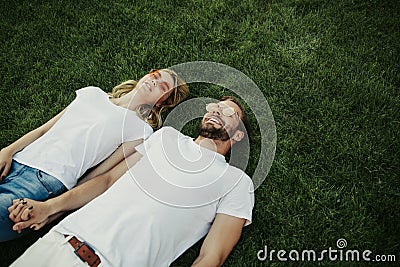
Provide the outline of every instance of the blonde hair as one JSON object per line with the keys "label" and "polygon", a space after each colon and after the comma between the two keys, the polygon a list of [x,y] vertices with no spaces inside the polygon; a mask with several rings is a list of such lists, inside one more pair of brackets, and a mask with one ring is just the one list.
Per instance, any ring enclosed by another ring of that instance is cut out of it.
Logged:
{"label": "blonde hair", "polygon": [[[188,97],[189,93],[189,88],[185,81],[177,75],[174,71],[167,69],[163,69],[159,71],[164,71],[170,74],[175,82],[174,87],[168,97],[159,107],[155,105],[152,107],[146,104],[143,104],[138,107],[136,111],[139,117],[146,121],[150,126],[156,129],[160,128],[162,124],[162,118],[161,114],[167,110],[167,109],[175,106],[184,99]],[[109,95],[114,98],[118,98],[126,94],[135,89],[137,85],[137,81],[132,80],[128,80],[114,87]]]}

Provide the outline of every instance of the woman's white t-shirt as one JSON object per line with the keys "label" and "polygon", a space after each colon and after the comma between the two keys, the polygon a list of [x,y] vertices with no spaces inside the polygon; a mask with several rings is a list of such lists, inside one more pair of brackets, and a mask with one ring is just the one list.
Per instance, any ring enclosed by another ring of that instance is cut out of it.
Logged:
{"label": "woman's white t-shirt", "polygon": [[[169,127],[164,127],[152,135],[147,141],[137,147],[137,151],[144,156],[104,193],[60,222],[53,230],[65,234],[73,235],[88,243],[101,258],[101,266],[150,266],[168,266],[187,249],[208,233],[217,212],[245,219],[247,224],[251,222],[254,195],[253,182],[243,171],[229,165],[221,155],[198,145],[190,138]],[[181,165],[186,160],[187,165]]]}
{"label": "woman's white t-shirt", "polygon": [[142,138],[145,139],[154,132],[151,127],[137,116],[136,112],[117,106],[111,102],[107,93],[96,87],[87,87],[76,91],[77,96],[73,102],[68,106],[66,111],[60,119],[55,123],[51,129],[42,136],[21,151],[14,155],[14,159],[19,162],[28,166],[39,169],[57,178],[69,189],[76,185],[78,179],[90,168],[96,165],[108,157],[122,143],[137,140]]}

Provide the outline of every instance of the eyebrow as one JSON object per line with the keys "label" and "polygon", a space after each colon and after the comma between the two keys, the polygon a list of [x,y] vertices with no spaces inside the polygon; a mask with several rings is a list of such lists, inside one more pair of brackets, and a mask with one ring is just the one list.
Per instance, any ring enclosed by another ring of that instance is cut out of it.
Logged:
{"label": "eyebrow", "polygon": [[161,74],[160,71],[156,71],[152,73],[155,78],[157,79],[161,78]]}

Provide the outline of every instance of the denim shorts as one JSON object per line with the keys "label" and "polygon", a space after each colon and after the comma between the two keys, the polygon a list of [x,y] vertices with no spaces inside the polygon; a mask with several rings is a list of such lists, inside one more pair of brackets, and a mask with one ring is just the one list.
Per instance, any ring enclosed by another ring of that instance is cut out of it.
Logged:
{"label": "denim shorts", "polygon": [[40,170],[19,163],[13,160],[12,165],[8,174],[0,184],[0,242],[17,238],[25,233],[30,231],[24,231],[20,234],[12,230],[13,223],[9,218],[8,206],[11,207],[13,199],[28,198],[35,200],[43,201],[61,194],[68,189],[56,178]]}

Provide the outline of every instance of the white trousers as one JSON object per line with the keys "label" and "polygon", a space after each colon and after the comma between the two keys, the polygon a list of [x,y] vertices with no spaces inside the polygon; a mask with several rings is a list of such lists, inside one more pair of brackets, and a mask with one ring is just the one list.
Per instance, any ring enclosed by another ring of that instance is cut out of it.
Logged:
{"label": "white trousers", "polygon": [[14,263],[9,266],[14,267],[25,267],[29,266],[36,267],[72,267],[70,266],[79,267],[86,267],[89,265],[85,262],[83,262],[76,254],[75,256],[73,248],[68,242],[69,238],[64,237],[64,235],[52,230],[37,241],[25,251],[23,255],[18,258]]}

